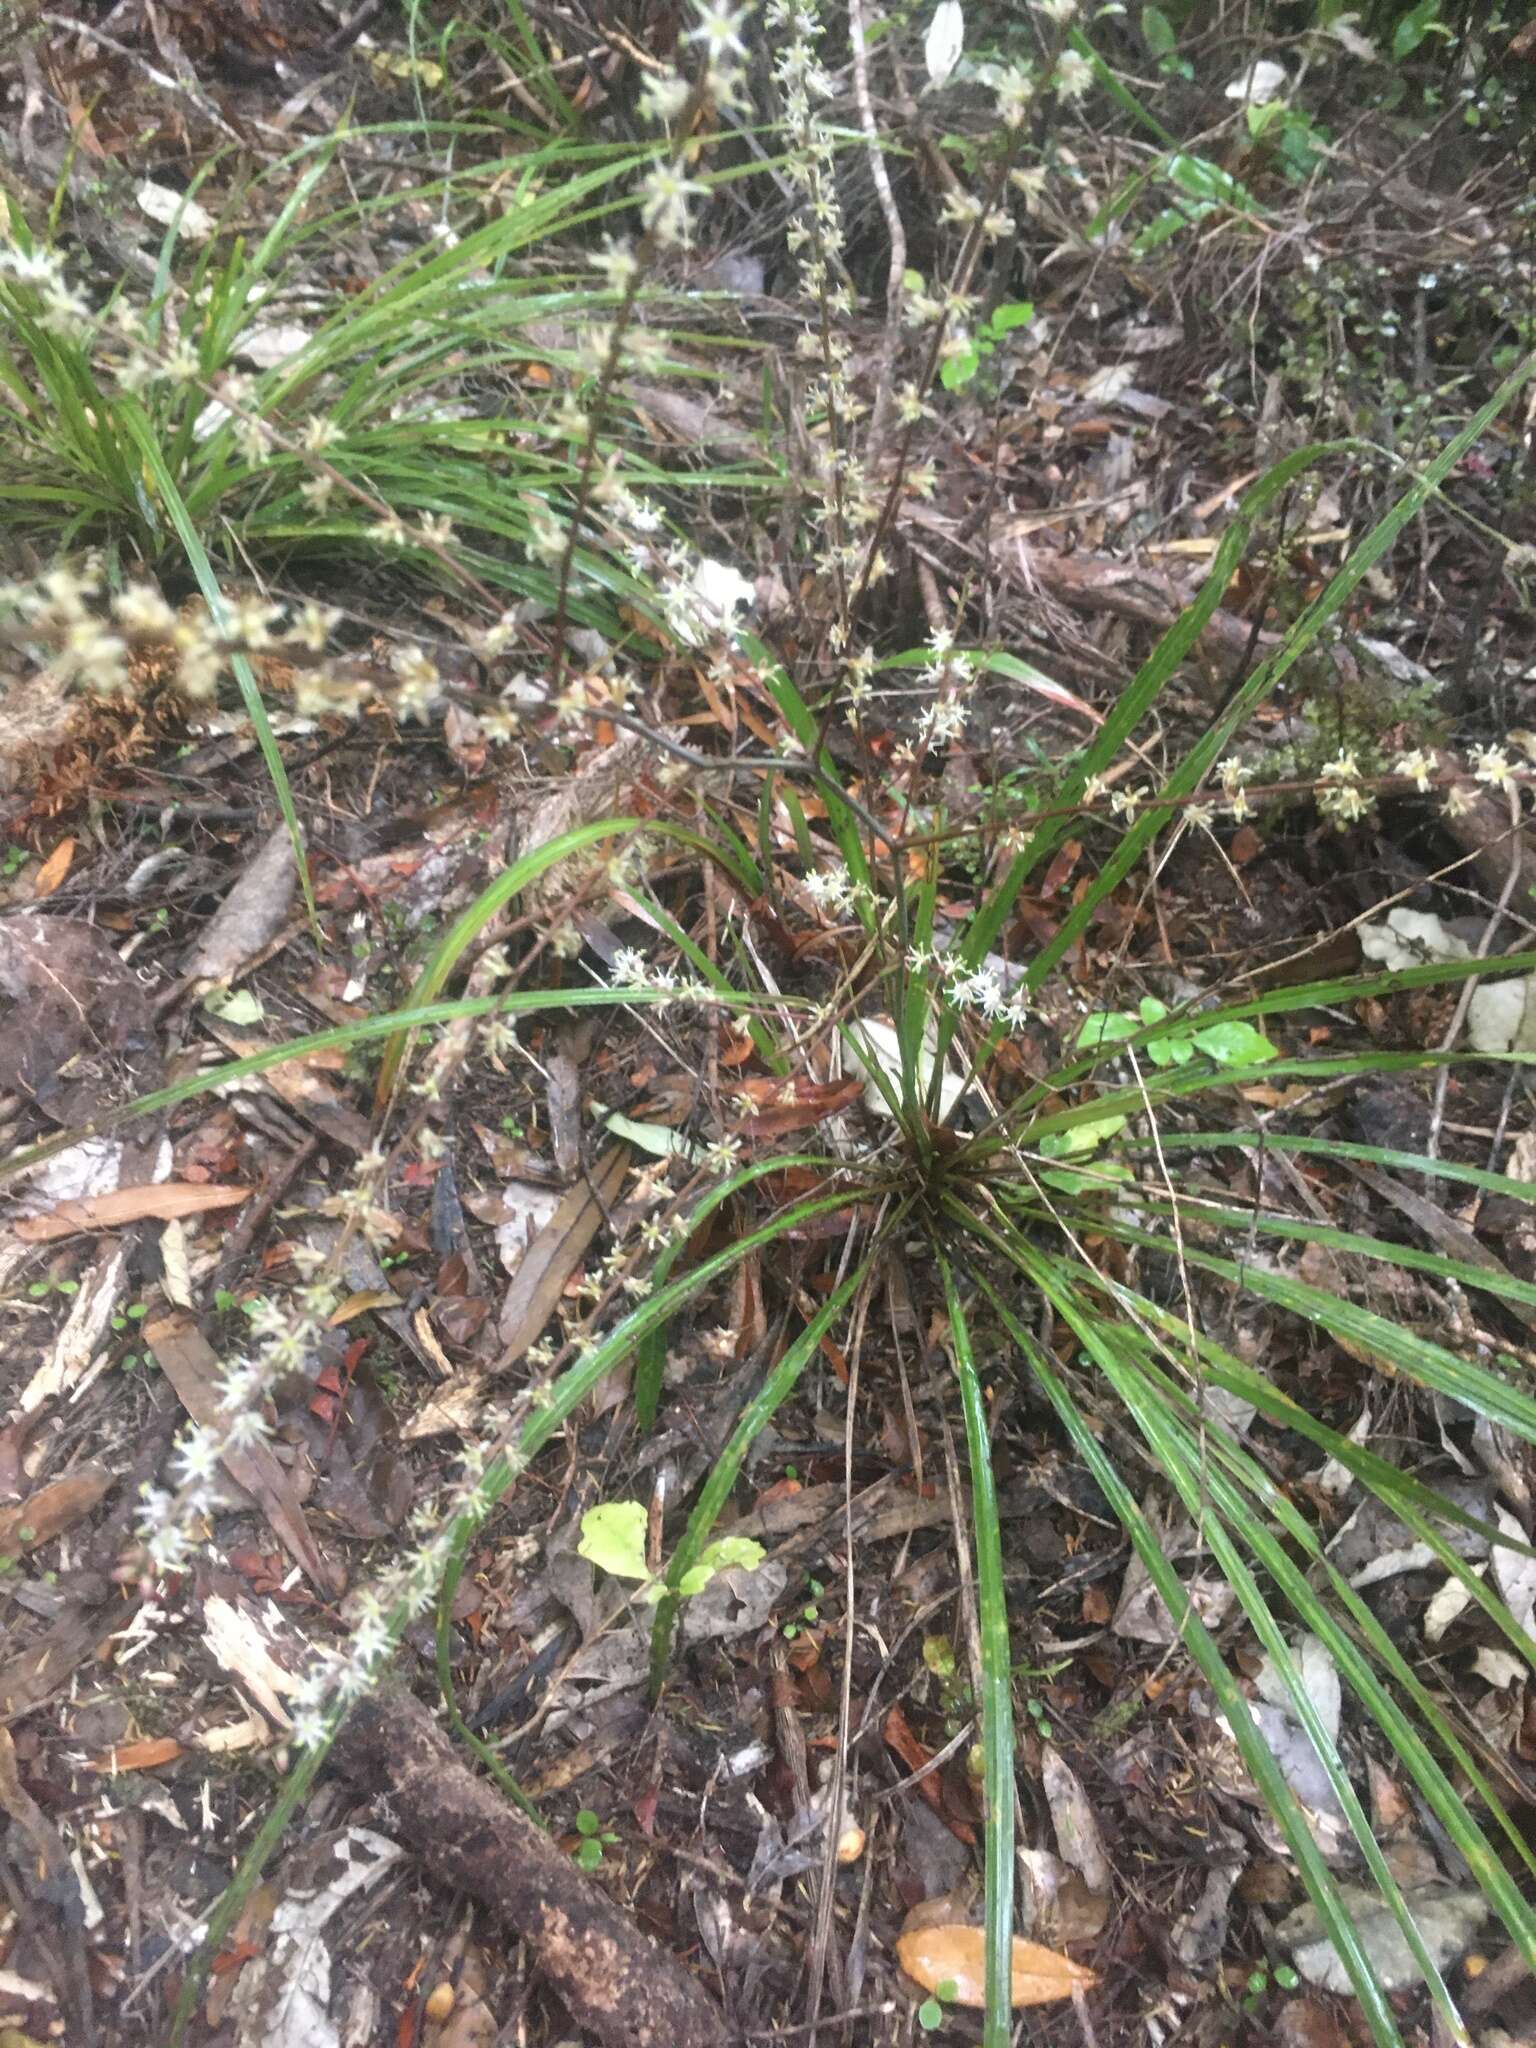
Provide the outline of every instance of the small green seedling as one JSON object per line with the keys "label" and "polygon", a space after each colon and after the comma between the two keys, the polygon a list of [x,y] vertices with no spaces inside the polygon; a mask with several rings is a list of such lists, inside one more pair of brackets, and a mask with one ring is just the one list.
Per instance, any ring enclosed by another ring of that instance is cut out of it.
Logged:
{"label": "small green seedling", "polygon": [[111,1329],[118,1332],[126,1331],[133,1325],[143,1321],[149,1313],[148,1305],[140,1302],[130,1304],[124,1311],[113,1316],[110,1322]]}
{"label": "small green seedling", "polygon": [[945,388],[951,391],[961,389],[975,378],[983,362],[994,354],[999,345],[1010,331],[1029,324],[1035,317],[1032,302],[1013,302],[998,307],[972,335],[968,346],[944,360],[939,376]]}
{"label": "small green seedling", "polygon": [[935,1986],[932,1994],[918,2007],[917,2018],[919,2026],[926,2032],[933,2033],[943,2025],[945,2004],[954,2002],[958,1987],[954,1979],[945,1979]]}
{"label": "small green seedling", "polygon": [[70,1297],[77,1293],[79,1283],[72,1279],[57,1279],[49,1277],[44,1277],[29,1283],[27,1292],[30,1299],[41,1300],[55,1293],[65,1297]]}
{"label": "small green seedling", "polygon": [[1035,1731],[1042,1741],[1052,1740],[1053,1730],[1052,1725],[1046,1717],[1046,1709],[1042,1701],[1035,1697],[1028,1697],[1025,1702],[1026,1710],[1034,1725]]}
{"label": "small green seedling", "polygon": [[588,1872],[596,1871],[603,1864],[605,1848],[615,1846],[620,1838],[614,1832],[606,1830],[600,1816],[590,1809],[583,1809],[576,1814],[575,1824],[579,1839],[573,1853],[579,1867]]}
{"label": "small green seedling", "polygon": [[[623,1501],[592,1507],[582,1518],[577,1554],[614,1576],[642,1582],[636,1597],[647,1604],[657,1604],[665,1590],[664,1577],[653,1576],[646,1559],[647,1510],[641,1502]],[[734,1567],[755,1570],[767,1554],[762,1545],[750,1539],[726,1536],[709,1544],[692,1567],[683,1574],[675,1590],[685,1598],[701,1593],[718,1571]]]}
{"label": "small green seedling", "polygon": [[1244,1987],[1246,1995],[1241,2002],[1245,2014],[1252,2014],[1271,1987],[1286,1992],[1295,1991],[1300,1981],[1297,1971],[1288,1964],[1277,1965],[1272,1970],[1261,1964],[1249,1973]]}
{"label": "small green seedling", "polygon": [[813,1597],[811,1601],[804,1605],[797,1616],[783,1625],[782,1634],[786,1640],[794,1640],[803,1625],[814,1625],[820,1619],[818,1602],[825,1592],[825,1584],[814,1578],[808,1578],[807,1584]]}
{"label": "small green seedling", "polygon": [[[1231,1019],[1200,1028],[1195,1017],[1178,1018],[1167,1035],[1148,1039],[1140,1049],[1155,1068],[1187,1067],[1200,1052],[1218,1066],[1260,1064],[1278,1057],[1278,1049],[1249,1022]],[[1077,1050],[1095,1050],[1130,1039],[1169,1017],[1167,1006],[1151,996],[1141,998],[1137,1012],[1098,1013],[1086,1019],[1078,1035]],[[1095,1128],[1077,1125],[1076,1130]]]}

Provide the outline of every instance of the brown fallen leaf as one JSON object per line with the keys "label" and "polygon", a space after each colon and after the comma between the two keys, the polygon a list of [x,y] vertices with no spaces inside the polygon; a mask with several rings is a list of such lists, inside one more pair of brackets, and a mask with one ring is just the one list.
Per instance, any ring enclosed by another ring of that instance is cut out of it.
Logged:
{"label": "brown fallen leaf", "polygon": [[118,1745],[93,1761],[92,1768],[98,1771],[114,1773],[132,1770],[148,1770],[175,1761],[182,1753],[181,1744],[172,1737],[143,1738],[135,1742]]}
{"label": "brown fallen leaf", "polygon": [[54,1539],[92,1511],[113,1484],[113,1476],[104,1466],[90,1463],[40,1488],[26,1499],[0,1511],[0,1558],[11,1560]]}
{"label": "brown fallen leaf", "polygon": [[64,837],[56,846],[43,863],[33,879],[33,900],[41,900],[54,892],[66,878],[73,860],[76,844],[74,837]]}
{"label": "brown fallen leaf", "polygon": [[[897,1957],[903,1971],[931,1995],[942,1984],[947,1984],[946,2001],[980,2010],[985,2004],[985,1932],[979,1925],[953,1923],[914,1930],[897,1939]],[[1097,1982],[1096,1974],[1064,1956],[1028,1940],[1013,1938],[1011,2000],[1014,2007],[1042,2005],[1071,1998],[1075,1989],[1088,1990]]]}
{"label": "brown fallen leaf", "polygon": [[297,871],[292,841],[286,824],[281,823],[270,832],[264,844],[239,864],[239,875],[217,913],[208,923],[184,963],[184,972],[192,981],[226,985],[271,945],[286,921],[297,889]]}
{"label": "brown fallen leaf", "polygon": [[[327,1056],[319,1055],[286,1063],[249,1078],[249,1087],[275,1095],[325,1138],[353,1153],[364,1153],[372,1142],[368,1121],[346,1102],[326,1073]],[[203,1028],[238,1059],[271,1049],[272,1040],[235,1029],[225,1020],[206,1012],[200,1020]]]}
{"label": "brown fallen leaf", "polygon": [[391,1289],[360,1291],[349,1296],[331,1313],[326,1327],[341,1328],[359,1316],[375,1309],[400,1309],[400,1296]]}
{"label": "brown fallen leaf", "polygon": [[498,1371],[514,1365],[535,1342],[557,1308],[565,1286],[621,1191],[629,1158],[625,1147],[616,1144],[603,1155],[589,1174],[569,1189],[550,1219],[535,1235],[518,1265],[502,1307],[499,1326],[504,1348],[496,1362]]}
{"label": "brown fallen leaf", "polygon": [[744,1083],[739,1091],[764,1102],[756,1113],[739,1121],[734,1128],[739,1134],[756,1138],[775,1137],[812,1126],[850,1106],[864,1094],[865,1082],[856,1076],[838,1081],[812,1081],[803,1076],[787,1082],[771,1076],[768,1089],[760,1096],[752,1081]]}
{"label": "brown fallen leaf", "polygon": [[[267,1445],[259,1443],[247,1449],[225,1449],[221,1461],[230,1477],[251,1495],[279,1539],[316,1586],[328,1595],[341,1589],[345,1576],[330,1568],[320,1554],[284,1468]],[[188,1316],[174,1315],[148,1323],[143,1332],[145,1341],[191,1418],[204,1426],[212,1426],[219,1407],[218,1383],[222,1375],[222,1362]]]}
{"label": "brown fallen leaf", "polygon": [[934,1753],[916,1736],[900,1706],[895,1704],[889,1711],[882,1726],[883,1739],[913,1774],[925,1772],[917,1781],[914,1788],[957,1838],[968,1845],[975,1844],[975,1832],[965,1820],[950,1816],[945,1810],[944,1788],[938,1772],[926,1770]]}
{"label": "brown fallen leaf", "polygon": [[44,1216],[20,1219],[12,1226],[17,1237],[26,1242],[45,1242],[85,1231],[99,1231],[147,1219],[168,1221],[242,1204],[250,1195],[250,1188],[167,1182],[119,1188],[104,1194],[63,1201]]}

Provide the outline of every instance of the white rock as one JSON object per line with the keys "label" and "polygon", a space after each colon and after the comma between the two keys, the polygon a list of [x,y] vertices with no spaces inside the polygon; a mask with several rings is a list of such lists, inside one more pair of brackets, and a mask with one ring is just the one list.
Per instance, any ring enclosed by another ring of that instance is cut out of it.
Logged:
{"label": "white rock", "polygon": [[1225,98],[1255,105],[1263,105],[1281,96],[1290,85],[1289,75],[1283,66],[1269,59],[1259,59],[1225,87]]}
{"label": "white rock", "polygon": [[135,197],[140,210],[158,225],[169,226],[175,221],[179,235],[191,241],[203,241],[210,237],[216,226],[215,218],[195,200],[171,188],[146,180],[137,189]]}

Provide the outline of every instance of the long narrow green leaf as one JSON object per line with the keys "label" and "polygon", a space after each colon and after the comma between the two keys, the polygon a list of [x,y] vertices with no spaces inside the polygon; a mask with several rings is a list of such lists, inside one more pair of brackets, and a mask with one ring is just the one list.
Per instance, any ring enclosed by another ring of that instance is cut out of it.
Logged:
{"label": "long narrow green leaf", "polygon": [[[825,1336],[867,1280],[872,1264],[893,1223],[834,1291],[787,1350],[742,1413],[727,1442],[717,1456],[666,1573],[664,1593],[657,1607],[651,1634],[650,1684],[653,1700],[662,1689],[680,1597],[677,1589],[685,1575],[698,1561],[739,1474],[748,1451],[791,1392]],[[780,1223],[758,1233],[757,1242],[783,1240],[788,1224]]]}
{"label": "long narrow green leaf", "polygon": [[[1536,1942],[1536,1920],[1468,1811],[1464,1795],[1449,1782],[1396,1700],[1284,1550],[1261,1524],[1251,1528],[1232,1511],[1228,1517],[1281,1587],[1299,1618],[1325,1641],[1345,1677],[1383,1728],[1393,1752],[1403,1759],[1522,1946]],[[1511,1819],[1473,1757],[1370,1608],[1326,1556],[1316,1532],[1243,1445],[1211,1427],[1191,1397],[1147,1359],[1155,1399],[1167,1401],[1182,1420],[1187,1440],[1204,1443],[1207,1474],[1214,1460],[1267,1511],[1328,1581],[1332,1593],[1374,1656],[1414,1705],[1476,1794],[1493,1813],[1513,1852],[1536,1878],[1536,1851]],[[1138,1349],[1138,1333],[1122,1325],[1119,1342]]]}
{"label": "long narrow green leaf", "polygon": [[1009,2048],[1012,2028],[1012,1957],[1014,1886],[1014,1744],[1011,1661],[1000,1522],[986,1406],[962,1301],[949,1260],[941,1256],[939,1266],[965,1423],[971,1485],[981,1673],[980,1715],[985,1809],[985,2001],[982,2048]]}
{"label": "long narrow green leaf", "polygon": [[[227,635],[229,628],[221,587],[176,483],[164,459],[154,429],[137,400],[121,395],[117,401],[119,417],[137,444],[185,552],[215,627]],[[285,766],[249,658],[241,651],[231,655],[231,666],[293,847],[298,876],[316,942],[323,950],[324,943],[303,836]]]}
{"label": "long narrow green leaf", "polygon": [[[0,1160],[0,1186],[23,1175],[85,1138],[114,1132],[134,1120],[287,1063],[464,1018],[500,1013],[515,1016],[553,1010],[612,1007],[615,1003],[642,1007],[661,1006],[676,999],[671,990],[598,987],[549,991],[517,991],[478,998],[462,998],[362,1019],[268,1047],[258,1052],[197,1072]],[[717,1007],[746,1010],[756,1006],[758,998],[715,996]]]}
{"label": "long narrow green leaf", "polygon": [[[1393,2013],[1295,1797],[1253,1720],[1248,1703],[1224,1661],[1213,1637],[1195,1612],[1177,1574],[1133,1497],[1058,1375],[1053,1361],[1019,1324],[989,1282],[982,1281],[993,1306],[1128,1536],[1224,1715],[1248,1769],[1287,1840],[1327,1934],[1349,1974],[1379,2048],[1403,2048]],[[1066,1302],[1047,1272],[1036,1270],[1033,1250],[1021,1243],[1011,1248],[1016,1262],[1059,1308]],[[977,1220],[956,1203],[954,1210],[964,1229],[974,1229]]]}
{"label": "long narrow green leaf", "polygon": [[[486,924],[531,882],[559,862],[603,840],[638,829],[638,819],[618,817],[575,828],[522,855],[490,883],[440,936],[420,971],[408,998],[408,1008],[420,1007],[434,1000]],[[375,1092],[376,1103],[380,1108],[390,1099],[408,1042],[408,1032],[394,1034],[386,1048]]]}

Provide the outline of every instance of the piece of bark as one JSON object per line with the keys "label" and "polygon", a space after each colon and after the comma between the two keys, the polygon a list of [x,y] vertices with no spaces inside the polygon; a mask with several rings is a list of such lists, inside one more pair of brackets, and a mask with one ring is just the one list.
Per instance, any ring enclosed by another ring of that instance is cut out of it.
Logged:
{"label": "piece of bark", "polygon": [[96,1507],[114,1483],[111,1473],[100,1463],[92,1462],[39,1488],[21,1502],[0,1510],[0,1559],[12,1563],[24,1553],[44,1545],[70,1529]]}
{"label": "piece of bark", "polygon": [[[1461,787],[1468,808],[1455,813],[1441,810],[1441,822],[1446,832],[1472,857],[1472,865],[1482,889],[1497,903],[1508,884],[1511,867],[1517,856],[1516,831],[1512,823],[1508,798],[1490,788],[1471,783],[1472,772],[1466,761],[1453,751],[1441,750],[1434,755],[1437,772],[1457,772],[1469,778]],[[1515,892],[1522,895],[1536,883],[1536,843],[1528,831],[1518,830],[1518,856],[1522,868]]]}
{"label": "piece of bark", "polygon": [[675,1959],[641,1931],[536,1824],[468,1769],[422,1705],[399,1691],[385,1691],[358,1702],[338,1736],[331,1759],[358,1787],[387,1795],[400,1832],[435,1876],[492,1909],[532,1945],[540,1967],[578,2024],[589,2029],[609,2048],[719,2048],[726,2026],[718,2006]]}

